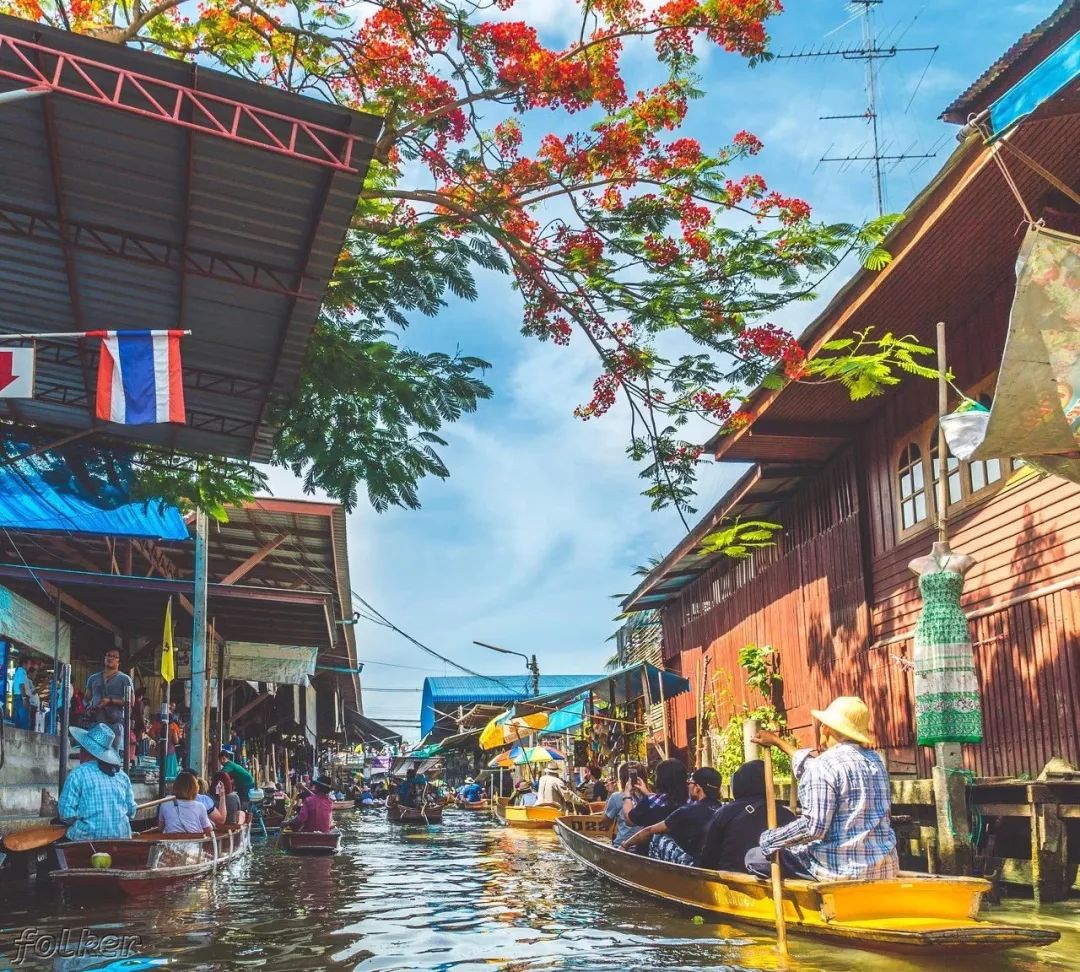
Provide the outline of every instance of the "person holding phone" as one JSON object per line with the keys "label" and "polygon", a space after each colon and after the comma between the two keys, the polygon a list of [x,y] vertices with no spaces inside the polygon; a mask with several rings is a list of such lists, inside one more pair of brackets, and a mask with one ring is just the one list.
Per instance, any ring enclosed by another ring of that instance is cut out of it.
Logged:
{"label": "person holding phone", "polygon": [[[689,795],[687,770],[685,764],[677,759],[666,759],[657,764],[654,773],[654,789],[650,790],[643,776],[630,784],[631,795],[638,797],[635,804],[631,798],[624,799],[624,807],[628,823],[638,827],[648,827],[663,821],[674,811],[688,802]],[[647,845],[639,845],[634,852],[645,853]]]}
{"label": "person holding phone", "polygon": [[619,847],[629,837],[642,828],[629,824],[626,817],[624,801],[630,800],[632,806],[638,801],[632,786],[637,783],[645,776],[646,770],[642,763],[621,763],[616,774],[621,789],[613,793],[608,799],[604,814],[607,818],[615,821],[616,827],[612,842],[614,846]]}

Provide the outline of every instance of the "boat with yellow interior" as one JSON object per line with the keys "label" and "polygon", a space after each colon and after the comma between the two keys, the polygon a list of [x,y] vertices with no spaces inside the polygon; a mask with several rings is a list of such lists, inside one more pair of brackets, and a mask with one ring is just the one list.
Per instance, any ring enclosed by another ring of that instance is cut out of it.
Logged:
{"label": "boat with yellow interior", "polygon": [[[883,881],[831,881],[785,880],[783,888],[784,911],[789,932],[830,940],[842,945],[878,951],[936,954],[992,951],[1022,946],[1043,946],[1059,940],[1057,931],[998,924],[977,919],[983,894],[991,889],[987,880],[903,873],[896,879]],[[611,846],[611,822],[602,817],[565,815],[553,824],[565,849],[583,866],[627,888],[702,912],[760,926],[774,928],[775,915],[770,882],[745,873],[723,872],[655,860]]]}
{"label": "boat with yellow interior", "polygon": [[552,829],[557,818],[565,811],[554,805],[515,806],[510,804],[506,798],[500,798],[492,804],[492,810],[496,821],[503,826],[520,829]]}

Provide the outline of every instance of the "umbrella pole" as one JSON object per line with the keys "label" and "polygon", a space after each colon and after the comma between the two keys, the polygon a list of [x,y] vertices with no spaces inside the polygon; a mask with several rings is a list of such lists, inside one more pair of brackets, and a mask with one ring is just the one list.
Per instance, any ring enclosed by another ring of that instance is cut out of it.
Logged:
{"label": "umbrella pole", "polygon": [[664,758],[669,759],[668,723],[663,678],[665,669],[661,669],[658,681],[662,721],[663,741]]}

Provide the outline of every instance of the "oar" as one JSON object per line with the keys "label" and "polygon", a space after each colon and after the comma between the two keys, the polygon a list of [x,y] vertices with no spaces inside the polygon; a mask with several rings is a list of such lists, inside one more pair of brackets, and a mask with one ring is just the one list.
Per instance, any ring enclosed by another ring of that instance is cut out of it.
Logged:
{"label": "oar", "polygon": [[[783,906],[783,885],[779,850],[772,855],[771,864],[771,878],[777,938],[777,948],[780,954],[786,956],[788,953],[785,916]],[[777,828],[777,817],[776,798],[774,787],[771,747],[765,746],[761,750],[764,765],[767,818],[767,825],[770,830]]]}
{"label": "oar", "polygon": [[[60,825],[42,825],[34,827],[22,829],[4,836],[2,843],[5,850],[11,853],[27,852],[41,849],[56,842],[65,836],[67,832],[67,827]],[[175,796],[166,796],[137,806],[137,811],[148,809],[175,800]]]}

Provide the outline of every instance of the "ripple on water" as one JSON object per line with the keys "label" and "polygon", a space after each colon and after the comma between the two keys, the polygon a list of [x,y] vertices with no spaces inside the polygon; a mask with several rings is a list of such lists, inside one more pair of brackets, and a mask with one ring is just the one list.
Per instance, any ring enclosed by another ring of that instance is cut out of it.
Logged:
{"label": "ripple on water", "polygon": [[[513,831],[494,827],[483,816],[448,813],[441,828],[392,828],[380,815],[342,815],[343,852],[334,858],[290,858],[265,841],[210,881],[171,891],[155,901],[64,903],[47,882],[0,885],[0,943],[6,943],[28,925],[53,934],[66,927],[140,937],[140,962],[122,963],[94,960],[31,961],[17,968],[48,968],[69,972],[94,968],[128,972],[151,967],[147,960],[164,959],[175,969],[226,970],[258,966],[265,970],[342,969],[384,972],[428,970],[504,972],[679,970],[842,972],[857,968],[880,972],[910,972],[927,969],[956,972],[957,961],[931,963],[831,948],[794,939],[791,960],[782,966],[767,936],[717,922],[693,925],[690,914],[635,895],[580,869],[562,852],[554,833]],[[1080,907],[1062,906],[1047,921],[1064,927],[1067,936],[1054,948],[979,959],[978,972],[1059,972],[1078,968]],[[1011,905],[1007,920],[1030,920],[1030,906]]]}

